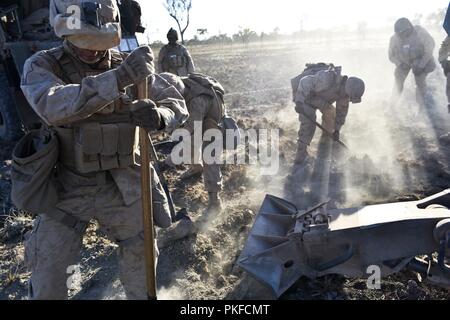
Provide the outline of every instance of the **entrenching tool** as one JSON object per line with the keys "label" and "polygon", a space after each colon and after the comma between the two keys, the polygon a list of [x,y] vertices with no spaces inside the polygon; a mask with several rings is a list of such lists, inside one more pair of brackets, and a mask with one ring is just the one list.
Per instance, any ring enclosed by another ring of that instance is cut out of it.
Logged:
{"label": "entrenching tool", "polygon": [[[150,158],[150,147],[152,143],[149,137],[148,131],[143,128],[139,128],[140,142],[141,166],[141,188],[142,198],[143,220],[145,251],[146,272],[147,288],[147,295],[149,300],[157,300],[156,283],[155,249],[154,236],[153,209],[152,194],[152,172],[150,168],[151,163]],[[137,86],[138,90],[138,99],[148,99],[148,80],[146,80]]]}
{"label": "entrenching tool", "polygon": [[151,137],[149,134],[149,138],[151,142],[151,146],[150,150],[156,172],[158,173],[161,183],[167,197],[170,211],[173,224],[174,223],[179,221],[182,219],[186,219],[190,220],[189,214],[186,208],[183,208],[177,212],[174,203],[173,198],[168,185],[167,181],[161,168],[161,164],[162,162],[159,158],[156,149],[157,146],[163,145],[171,149],[168,153],[169,154],[171,153],[172,149],[175,145],[179,143],[179,142],[168,141],[164,141],[156,145],[152,143]]}
{"label": "entrenching tool", "polygon": [[173,199],[166,179],[162,171],[160,166],[161,162],[158,156],[154,145],[152,142],[151,136],[149,134],[151,158],[152,157],[155,169],[158,174],[163,188],[168,200],[169,208],[173,224],[183,218],[188,218],[189,220],[189,215],[187,214],[187,210],[188,209],[184,208],[178,212],[176,211]]}
{"label": "entrenching tool", "polygon": [[336,139],[333,134],[333,133],[330,132],[324,127],[316,121],[315,121],[303,112],[300,111],[301,114],[307,119],[313,123],[320,129],[325,133],[325,135],[332,139],[332,140],[336,142],[343,147],[348,150],[350,150],[345,143],[340,140],[341,139]]}
{"label": "entrenching tool", "polygon": [[[282,199],[269,195],[265,199],[237,264],[271,289],[278,298],[297,281],[302,275],[312,279],[329,274],[338,274],[350,277],[370,277],[369,267],[374,266],[379,268],[383,277],[397,272],[406,267],[425,274],[431,281],[450,288],[450,267],[447,263],[450,253],[450,188],[440,193],[419,201],[373,205],[356,208],[327,210],[325,202],[307,211],[299,211],[296,206]],[[438,260],[429,259],[428,264],[414,257],[424,255],[431,255],[438,252]]]}

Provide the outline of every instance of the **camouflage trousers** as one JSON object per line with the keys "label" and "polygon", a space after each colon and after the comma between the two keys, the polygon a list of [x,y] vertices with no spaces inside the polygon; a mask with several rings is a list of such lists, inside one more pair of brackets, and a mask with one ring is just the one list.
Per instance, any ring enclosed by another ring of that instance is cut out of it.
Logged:
{"label": "camouflage trousers", "polygon": [[[302,163],[305,159],[307,155],[307,148],[311,143],[313,138],[316,131],[316,124],[310,120],[317,121],[317,117],[316,113],[317,109],[313,107],[306,104],[296,106],[301,112],[299,113],[300,129],[298,133],[298,146],[296,159],[296,163]],[[335,131],[336,109],[333,105],[326,108],[320,109],[322,116],[322,125],[328,132],[332,133]]]}
{"label": "camouflage trousers", "polygon": [[[416,86],[416,99],[418,103],[422,104],[426,95],[427,91],[427,86],[426,79],[429,73],[433,72],[436,67],[434,60],[431,60],[426,66],[423,72],[419,74],[414,75]],[[396,67],[394,74],[395,76],[395,81],[396,85],[395,86],[396,92],[395,92],[398,96],[402,93],[404,89],[404,85],[405,81],[409,74],[412,68],[407,69]]]}
{"label": "camouflage trousers", "polygon": [[[316,124],[310,120],[317,121],[316,113],[317,109],[306,104],[301,106],[300,110],[303,111],[299,114],[300,128],[298,136],[299,143],[309,146],[313,138],[316,131]],[[333,105],[323,109],[319,109],[322,114],[322,124],[326,130],[333,134],[335,129],[336,109]]]}
{"label": "camouflage trousers", "polygon": [[212,193],[219,193],[222,189],[222,174],[219,164],[208,164],[203,161],[203,150],[209,143],[198,144],[197,149],[194,143],[194,133],[195,123],[201,123],[202,134],[209,129],[218,129],[218,123],[219,119],[213,119],[209,117],[208,118],[209,100],[198,100],[194,111],[190,112],[190,116],[185,125],[185,129],[192,133],[191,138],[191,144],[192,164],[203,164],[203,177],[206,191]]}
{"label": "camouflage trousers", "polygon": [[[109,172],[101,172],[87,177],[78,175],[66,169],[60,171],[58,176],[59,194],[59,201],[56,207],[60,210],[86,223],[94,219],[98,222],[101,230],[111,240],[118,244],[119,268],[119,276],[128,299],[139,300],[147,298],[145,282],[146,277],[144,255],[143,222],[140,199],[129,206],[125,204],[121,193]],[[33,230],[26,235],[25,252],[25,262],[32,274],[29,283],[29,293],[30,299],[39,300],[63,300],[68,298],[68,285],[73,268],[78,262],[81,249],[84,230],[78,230],[69,227],[53,219],[45,213],[39,215],[35,220]],[[167,199],[159,183],[156,183],[153,191],[155,214],[157,218],[167,215]],[[164,222],[166,228],[171,222]]]}

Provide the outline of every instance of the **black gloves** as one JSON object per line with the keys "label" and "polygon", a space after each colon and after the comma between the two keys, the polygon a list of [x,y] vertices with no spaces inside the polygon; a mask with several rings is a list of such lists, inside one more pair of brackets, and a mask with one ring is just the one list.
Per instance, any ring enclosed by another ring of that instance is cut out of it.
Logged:
{"label": "black gloves", "polygon": [[408,65],[409,64],[402,63],[398,66],[398,67],[403,70],[408,70],[412,68]]}
{"label": "black gloves", "polygon": [[142,128],[149,130],[161,130],[165,128],[165,124],[160,115],[154,102],[148,99],[146,100],[138,100],[132,103],[130,108],[130,112],[131,122],[135,125]]}

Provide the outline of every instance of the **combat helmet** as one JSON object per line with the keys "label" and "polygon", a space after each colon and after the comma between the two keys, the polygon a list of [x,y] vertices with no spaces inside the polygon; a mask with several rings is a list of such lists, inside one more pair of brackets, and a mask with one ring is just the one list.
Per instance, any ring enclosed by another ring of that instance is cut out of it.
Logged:
{"label": "combat helmet", "polygon": [[158,75],[161,77],[165,80],[171,85],[176,88],[181,95],[184,95],[185,91],[185,87],[184,83],[180,77],[171,73],[165,72]]}
{"label": "combat helmet", "polygon": [[365,91],[365,84],[363,80],[359,78],[355,77],[349,77],[346,82],[345,87],[345,92],[349,97],[351,102],[355,104],[360,102],[362,101],[362,97]]}
{"label": "combat helmet", "polygon": [[167,38],[169,41],[170,42],[175,42],[179,40],[178,33],[175,29],[171,28],[168,32],[167,34]]}
{"label": "combat helmet", "polygon": [[411,34],[411,33],[414,29],[414,27],[410,20],[406,18],[401,18],[397,20],[394,26],[395,33],[399,36],[402,37],[406,37]]}
{"label": "combat helmet", "polygon": [[118,46],[121,41],[120,13],[115,0],[51,0],[50,5],[50,22],[54,29],[57,36],[66,39],[78,48],[99,51],[104,51]]}

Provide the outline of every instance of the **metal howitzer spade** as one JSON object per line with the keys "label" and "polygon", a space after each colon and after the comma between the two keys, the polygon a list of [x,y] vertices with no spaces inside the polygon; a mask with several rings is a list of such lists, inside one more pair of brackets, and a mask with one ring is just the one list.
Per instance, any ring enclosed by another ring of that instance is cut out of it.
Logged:
{"label": "metal howitzer spade", "polygon": [[[442,286],[450,288],[450,267],[446,262],[450,255],[450,209],[450,188],[440,193],[419,201],[374,205],[355,208],[326,210],[327,201],[307,211],[299,211],[292,203],[267,194],[239,259],[238,265],[271,289],[278,298],[295,283],[300,277],[305,276],[312,279],[330,274],[338,274],[350,277],[367,277],[368,266],[379,266],[382,278],[406,268],[425,274],[430,281]],[[438,260],[432,258],[433,253],[438,253]],[[428,256],[428,259],[419,259],[418,256]]]}

